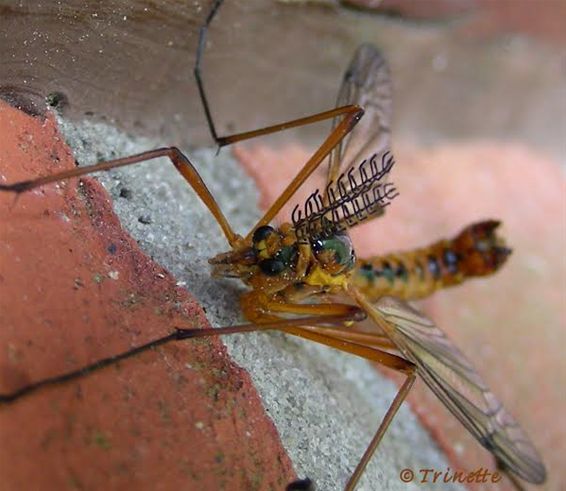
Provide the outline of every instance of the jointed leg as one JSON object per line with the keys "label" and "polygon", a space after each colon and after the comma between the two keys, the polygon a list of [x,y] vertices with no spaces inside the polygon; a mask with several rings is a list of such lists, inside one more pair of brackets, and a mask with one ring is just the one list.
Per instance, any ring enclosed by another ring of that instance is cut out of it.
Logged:
{"label": "jointed leg", "polygon": [[352,328],[345,329],[342,327],[321,327],[309,326],[305,328],[309,330],[309,331],[331,335],[335,338],[367,346],[391,350],[397,350],[396,346],[391,341],[387,336],[363,332],[356,330],[352,325]]}
{"label": "jointed leg", "polygon": [[205,20],[204,24],[200,29],[196,55],[195,65],[193,70],[200,98],[202,103],[210,133],[217,144],[221,147],[237,142],[265,135],[330,119],[339,117],[349,112],[354,106],[344,106],[310,116],[293,120],[286,122],[251,131],[225,136],[218,136],[211,112],[210,107],[202,79],[201,67],[206,45],[206,36],[210,25],[224,1],[225,0],[214,0],[212,7]]}
{"label": "jointed leg", "polygon": [[[332,304],[303,304],[293,303],[263,302],[252,292],[242,299],[242,307],[248,318],[254,318],[255,321],[260,322],[267,317],[263,313],[261,318],[255,317],[257,310],[257,305],[261,304],[264,310],[279,314],[283,313],[301,315],[337,315],[355,311],[359,308],[346,304],[330,303]],[[334,327],[330,326],[318,327],[305,325],[304,328],[312,333],[316,333],[330,335],[335,338],[367,346],[378,347],[388,349],[397,349],[387,336],[373,333],[367,333],[355,329],[355,325],[350,326],[346,329],[341,325]],[[356,319],[359,321],[364,319]]]}
{"label": "jointed leg", "polygon": [[167,157],[190,185],[210,211],[222,229],[230,245],[234,244],[237,238],[224,215],[202,179],[188,158],[177,147],[165,147],[122,158],[99,163],[94,165],[77,168],[32,180],[27,180],[12,184],[0,184],[0,191],[20,193],[51,183],[100,171],[105,171],[116,168],[139,163],[161,157]]}
{"label": "jointed leg", "polygon": [[370,443],[364,453],[354,472],[350,478],[345,488],[345,491],[353,491],[361,476],[379,444],[401,405],[407,396],[415,381],[416,377],[414,365],[407,361],[406,368],[402,372],[408,376],[399,390],[387,411]]}
{"label": "jointed leg", "polygon": [[223,0],[215,0],[205,20],[204,24],[200,29],[196,55],[195,65],[193,71],[197,85],[198,90],[205,114],[210,133],[215,141],[220,146],[222,146],[221,140],[218,136],[215,127],[211,114],[209,106],[201,76],[201,63],[206,44],[206,36],[209,26],[223,2]]}
{"label": "jointed leg", "polygon": [[[387,411],[376,432],[345,487],[345,491],[353,491],[368,463],[401,405],[407,396],[416,378],[416,368],[411,362],[392,354],[377,349],[367,344],[360,344],[348,340],[344,338],[349,332],[349,328],[337,323],[332,323],[332,328],[326,328],[321,326],[317,328],[308,328],[289,325],[281,329],[285,332],[323,344],[364,358],[381,364],[404,374],[407,378],[399,390]],[[268,310],[290,313],[304,313],[308,311],[324,313],[355,308],[356,307],[340,304],[301,305],[269,303],[260,306],[257,301],[254,303],[257,309],[262,309],[264,313],[255,316],[259,321],[262,316],[270,322],[274,315],[265,312]]]}
{"label": "jointed leg", "polygon": [[370,443],[364,452],[349,480],[344,491],[353,491],[365,469],[401,405],[407,396],[416,379],[415,366],[410,362],[392,354],[367,346],[357,344],[334,336],[334,332],[326,334],[315,333],[307,329],[291,326],[283,329],[285,332],[317,342],[367,359],[376,362],[405,374],[407,378],[399,390],[387,411]]}
{"label": "jointed leg", "polygon": [[[97,361],[78,370],[39,381],[8,394],[0,394],[0,403],[9,403],[47,386],[55,385],[79,378],[133,356],[161,345],[190,338],[268,330],[279,330],[335,348],[382,364],[407,375],[407,379],[399,391],[387,412],[375,435],[364,453],[346,487],[346,491],[352,491],[397,411],[410,389],[415,379],[414,366],[409,362],[395,355],[343,339],[339,334],[340,326],[365,319],[365,313],[355,306],[338,304],[322,304],[324,305],[296,306],[300,314],[310,311],[320,314],[294,319],[277,319],[273,314],[261,313],[257,316],[266,319],[260,324],[250,324],[212,329],[177,329],[173,333],[121,354]],[[322,327],[317,333],[303,326],[334,326],[326,333]],[[342,327],[346,333],[347,328]],[[287,313],[292,309],[286,309]]]}
{"label": "jointed leg", "polygon": [[[22,193],[47,184],[100,171],[105,171],[150,160],[161,157],[168,157],[177,169],[197,194],[211,212],[222,229],[230,245],[234,245],[238,237],[233,231],[224,215],[202,179],[188,158],[177,147],[165,147],[122,158],[112,160],[70,170],[32,180],[27,180],[12,184],[0,184],[0,191]],[[275,202],[250,232],[247,238],[260,226],[268,223],[272,220],[282,207],[325,158],[335,145],[341,141],[363,115],[363,110],[356,106],[347,106],[305,118],[242,134],[233,136],[234,141],[270,133],[291,127],[307,124],[343,114],[344,118],[328,137]]]}
{"label": "jointed leg", "polygon": [[248,234],[248,239],[254,230],[263,225],[270,223],[271,221],[305,181],[323,161],[336,145],[348,134],[363,115],[364,111],[358,106],[347,106],[339,109],[345,110],[345,114],[342,120],[330,134],[295,177]]}
{"label": "jointed leg", "polygon": [[174,341],[180,341],[191,338],[205,337],[217,335],[252,332],[266,330],[280,330],[290,326],[298,326],[304,324],[310,325],[335,324],[360,320],[360,310],[354,307],[337,314],[324,316],[318,315],[304,317],[300,319],[286,320],[277,319],[261,324],[246,324],[219,328],[197,329],[182,329],[178,328],[172,333],[125,352],[102,359],[71,372],[41,380],[9,393],[0,394],[0,404],[13,402],[40,389],[48,386],[57,385],[86,376],[94,372],[144,352]]}
{"label": "jointed leg", "polygon": [[[363,115],[363,109],[355,105],[338,108],[302,118],[247,132],[224,137],[217,137],[200,77],[200,65],[204,48],[206,31],[215,14],[224,0],[216,0],[201,30],[195,70],[195,74],[211,133],[220,146],[288,129],[342,116],[343,118],[299,173],[248,235],[247,239],[256,228],[270,222],[289,199],[338,143],[344,138]],[[233,246],[239,237],[235,234],[200,176],[188,158],[177,147],[165,147],[122,158],[116,159],[47,176],[32,180],[27,180],[12,184],[0,184],[0,191],[20,193],[51,183],[96,172],[134,164],[160,157],[168,157],[209,209],[221,227],[230,245]]]}
{"label": "jointed leg", "polygon": [[354,105],[345,106],[310,116],[255,130],[222,137],[218,136],[211,114],[208,100],[205,93],[201,75],[201,64],[206,42],[206,36],[208,28],[224,0],[215,0],[210,12],[207,17],[203,26],[200,31],[194,70],[194,74],[210,131],[216,143],[221,147],[240,141],[322,121],[328,119],[334,119],[343,116],[342,120],[334,126],[330,134],[316,152],[307,162],[302,169],[248,234],[248,240],[255,229],[270,222],[297,190],[330,153],[335,146],[347,135],[362,116],[364,111],[361,107]]}

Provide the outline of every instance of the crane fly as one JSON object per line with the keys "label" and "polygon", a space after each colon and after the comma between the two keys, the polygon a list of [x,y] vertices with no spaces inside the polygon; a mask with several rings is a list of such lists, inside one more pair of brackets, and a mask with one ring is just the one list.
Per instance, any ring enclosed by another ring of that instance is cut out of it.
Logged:
{"label": "crane fly", "polygon": [[[220,137],[216,131],[200,74],[207,30],[223,1],[216,0],[201,30],[195,67],[196,80],[209,128],[216,143],[221,146],[303,125],[332,119],[332,130],[323,143],[246,236],[236,234],[188,157],[175,147],[167,147],[27,181],[0,185],[0,191],[20,194],[50,183],[166,156],[213,214],[231,249],[210,259],[213,276],[238,278],[250,288],[239,299],[247,324],[207,329],[174,329],[171,333],[123,353],[104,358],[75,371],[37,381],[10,393],[0,394],[0,403],[8,404],[45,387],[83,376],[160,345],[200,337],[275,330],[323,344],[383,365],[403,374],[405,379],[345,487],[345,491],[353,491],[367,465],[418,374],[444,404],[491,454],[517,487],[521,486],[517,478],[536,484],[545,482],[546,471],[536,450],[524,432],[493,395],[466,357],[431,320],[411,306],[408,301],[428,296],[439,289],[459,284],[469,278],[490,275],[503,265],[510,252],[496,231],[500,223],[492,219],[469,225],[452,239],[440,240],[422,249],[358,259],[348,233],[353,227],[382,215],[398,193],[389,178],[395,162],[390,150],[391,86],[388,67],[379,51],[370,45],[362,45],[356,52],[344,76],[335,109],[253,131]],[[325,161],[327,165],[326,183],[293,209],[290,221],[273,227],[270,223],[301,186]],[[371,320],[372,330],[361,329],[360,323]],[[289,490],[306,485],[305,481],[290,484]]]}

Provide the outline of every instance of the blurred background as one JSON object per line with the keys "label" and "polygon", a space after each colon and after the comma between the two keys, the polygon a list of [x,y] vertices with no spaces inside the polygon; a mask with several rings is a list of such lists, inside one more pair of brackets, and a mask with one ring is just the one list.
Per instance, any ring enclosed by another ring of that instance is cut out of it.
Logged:
{"label": "blurred background", "polygon": [[[440,295],[423,306],[462,347],[537,444],[549,468],[550,481],[542,489],[559,490],[566,477],[561,463],[565,452],[566,429],[564,424],[566,368],[562,347],[566,325],[566,188],[563,174],[566,163],[566,2],[546,0],[433,0],[303,1],[227,0],[209,33],[203,76],[219,133],[243,131],[332,108],[344,69],[358,44],[370,41],[380,47],[391,65],[394,90],[394,149],[400,164],[396,170],[404,202],[398,210],[357,237],[358,251],[366,255],[425,244],[458,230],[471,220],[501,216],[507,225],[505,232],[515,251],[508,268],[494,279]],[[192,76],[195,42],[209,3],[159,0],[127,1],[10,2],[0,0],[0,96],[30,112],[43,112],[45,97],[68,118],[107,121],[134,134],[159,136],[165,145],[205,145],[212,144]],[[291,175],[325,133],[324,125],[290,131],[270,139],[266,145],[252,144],[239,149],[239,155],[262,191],[264,205],[279,192],[273,174]],[[455,468],[493,467],[483,450],[468,438],[440,405],[423,390],[411,400],[415,410],[452,456]]]}
{"label": "blurred background", "polygon": [[[400,138],[428,144],[446,139],[501,138],[521,140],[560,159],[564,157],[563,136],[565,114],[564,57],[566,2],[519,0],[343,1],[226,1],[209,35],[203,72],[214,115],[221,130],[241,130],[296,117],[298,107],[305,115],[328,107],[334,100],[343,68],[360,42],[372,41],[383,50],[391,64],[394,78],[396,135]],[[160,133],[170,141],[210,142],[192,75],[196,38],[209,3],[196,1],[129,1],[9,2],[0,2],[2,47],[0,51],[2,94],[25,92],[39,96],[58,94],[68,116],[108,119],[131,131]],[[303,139],[317,131],[298,131]]]}

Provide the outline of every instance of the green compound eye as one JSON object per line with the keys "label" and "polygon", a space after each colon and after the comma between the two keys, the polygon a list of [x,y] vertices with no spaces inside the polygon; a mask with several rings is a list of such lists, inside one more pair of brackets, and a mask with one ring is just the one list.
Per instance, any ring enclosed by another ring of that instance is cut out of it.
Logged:
{"label": "green compound eye", "polygon": [[280,273],[287,268],[291,267],[296,263],[297,257],[297,248],[294,246],[284,246],[275,255],[274,257],[262,260],[257,264],[263,273],[269,276],[274,276]]}
{"label": "green compound eye", "polygon": [[332,274],[337,274],[354,266],[355,256],[352,243],[348,235],[335,235],[330,237],[313,241],[311,244],[312,249],[318,261]]}
{"label": "green compound eye", "polygon": [[273,276],[277,275],[282,272],[286,268],[283,262],[279,260],[275,259],[266,259],[259,262],[258,265],[262,272],[268,276]]}
{"label": "green compound eye", "polygon": [[290,267],[296,263],[297,257],[298,252],[296,246],[284,246],[275,254],[274,258],[279,260],[283,262],[285,266]]}

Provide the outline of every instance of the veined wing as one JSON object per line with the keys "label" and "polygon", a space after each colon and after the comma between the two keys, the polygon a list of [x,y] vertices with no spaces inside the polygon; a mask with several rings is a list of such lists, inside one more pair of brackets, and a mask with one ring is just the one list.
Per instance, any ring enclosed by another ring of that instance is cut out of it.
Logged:
{"label": "veined wing", "polygon": [[433,322],[404,302],[390,297],[385,297],[372,304],[363,300],[367,313],[387,334],[406,358],[415,364],[418,372],[425,382],[447,407],[474,436],[481,444],[491,452],[504,467],[526,481],[538,484],[545,482],[546,472],[539,455],[531,442],[515,420],[502,406],[461,351],[457,348]]}
{"label": "veined wing", "polygon": [[[361,106],[365,111],[364,115],[347,137],[331,152],[329,159],[327,185],[331,182],[336,182],[341,174],[347,175],[350,170],[355,168],[365,159],[369,159],[376,155],[380,157],[390,149],[390,143],[392,104],[392,91],[389,68],[381,53],[372,44],[362,44],[357,50],[349,66],[344,75],[341,87],[338,95],[336,107],[354,104]],[[335,119],[333,127],[337,125],[339,121]]]}
{"label": "veined wing", "polygon": [[[382,215],[386,206],[397,194],[394,185],[387,182],[389,173],[395,162],[390,152],[391,86],[388,66],[379,51],[371,44],[363,44],[357,50],[344,76],[337,100],[337,107],[354,104],[364,107],[365,114],[352,130],[329,155],[327,182],[322,192],[318,189],[310,195],[302,206],[297,205],[293,211],[292,220],[299,239],[305,240],[318,234],[333,233],[349,228],[369,219]],[[340,118],[333,121],[333,128],[337,125]]]}

